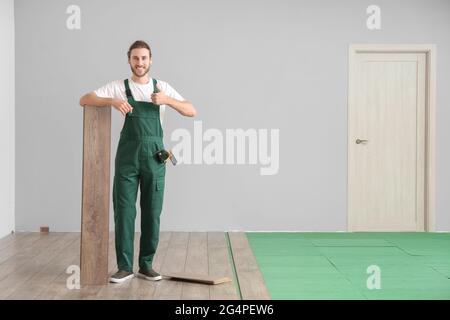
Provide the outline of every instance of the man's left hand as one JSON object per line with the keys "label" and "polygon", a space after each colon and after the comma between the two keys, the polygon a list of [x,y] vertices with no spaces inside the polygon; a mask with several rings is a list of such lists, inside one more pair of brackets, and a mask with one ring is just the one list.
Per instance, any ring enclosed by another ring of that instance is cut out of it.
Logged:
{"label": "man's left hand", "polygon": [[167,104],[169,100],[169,98],[162,89],[158,82],[157,85],[158,92],[151,95],[151,100],[153,104],[160,105]]}

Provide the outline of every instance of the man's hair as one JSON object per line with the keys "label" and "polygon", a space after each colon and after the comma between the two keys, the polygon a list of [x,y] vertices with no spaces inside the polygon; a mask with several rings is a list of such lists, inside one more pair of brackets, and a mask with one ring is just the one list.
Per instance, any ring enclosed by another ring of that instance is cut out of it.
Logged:
{"label": "man's hair", "polygon": [[134,42],[130,47],[127,54],[128,56],[128,58],[130,58],[131,52],[133,49],[140,48],[145,48],[149,50],[149,53],[150,59],[152,55],[151,50],[149,46],[145,41],[141,40],[138,40]]}

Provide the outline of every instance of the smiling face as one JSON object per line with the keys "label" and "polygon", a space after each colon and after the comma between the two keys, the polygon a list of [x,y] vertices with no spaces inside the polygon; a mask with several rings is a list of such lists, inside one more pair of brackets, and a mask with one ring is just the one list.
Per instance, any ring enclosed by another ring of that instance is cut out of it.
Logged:
{"label": "smiling face", "polygon": [[129,63],[132,71],[134,75],[140,78],[146,76],[146,75],[149,71],[152,61],[151,62],[150,52],[148,49],[144,48],[136,48],[131,50],[129,59],[128,60]]}

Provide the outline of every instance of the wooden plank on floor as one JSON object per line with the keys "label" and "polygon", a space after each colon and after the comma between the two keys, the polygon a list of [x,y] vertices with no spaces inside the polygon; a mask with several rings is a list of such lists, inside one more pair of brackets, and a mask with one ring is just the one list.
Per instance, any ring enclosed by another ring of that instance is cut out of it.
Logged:
{"label": "wooden plank on floor", "polygon": [[218,285],[210,286],[210,300],[235,300],[239,299],[236,289],[235,279],[233,279],[233,273],[231,268],[227,241],[224,232],[208,232],[207,237],[208,249],[208,259],[209,275],[227,276],[234,281]]}
{"label": "wooden plank on floor", "polygon": [[19,288],[41,270],[47,267],[48,263],[52,259],[71,242],[75,239],[73,234],[57,233],[50,233],[39,242],[39,246],[35,245],[33,252],[29,252],[29,254],[16,259],[24,258],[21,265],[5,278],[0,281],[0,299],[4,299],[14,292],[18,288]]}
{"label": "wooden plank on floor", "polygon": [[13,233],[9,234],[0,239],[0,251],[14,242],[17,237],[17,235],[16,233]]}
{"label": "wooden plank on floor", "polygon": [[44,290],[34,297],[35,300],[43,300],[64,299],[64,293],[76,291],[76,289],[70,290],[67,287],[67,280],[70,275],[66,273],[67,268],[72,265],[79,265],[80,241],[80,233],[77,233],[77,238],[65,251],[66,254],[61,255],[60,260],[54,268],[56,276],[47,286]]}
{"label": "wooden plank on floor", "polygon": [[[189,232],[172,232],[165,257],[160,270],[161,274],[174,272],[175,273],[183,272],[185,267],[187,252],[187,248],[189,236]],[[158,282],[153,297],[155,299],[166,299],[177,300],[181,299],[182,291],[182,283],[178,281],[173,281],[164,279]]]}
{"label": "wooden plank on floor", "polygon": [[[33,246],[34,243],[40,239],[45,238],[46,235],[43,235],[39,233],[30,232],[19,235],[15,235],[13,243],[0,250],[0,265],[6,261],[10,260],[14,256],[22,253],[27,250],[29,251]],[[1,271],[0,273],[0,280],[1,278]]]}
{"label": "wooden plank on floor", "polygon": [[66,270],[69,265],[61,263],[73,255],[70,249],[74,246],[79,247],[79,233],[67,233],[67,235],[59,241],[58,248],[53,249],[58,253],[47,261],[49,262],[42,266],[44,267],[39,267],[39,262],[35,261],[36,265],[33,265],[37,272],[19,286],[6,298],[8,299],[25,299],[27,300],[34,299],[50,285],[58,276],[61,270]]}
{"label": "wooden plank on floor", "polygon": [[16,239],[16,241],[1,252],[2,262],[0,265],[0,281],[1,281],[17,271],[21,267],[25,264],[28,264],[42,249],[44,247],[50,243],[56,238],[62,235],[59,233],[52,233],[49,235],[42,235],[38,233],[30,233],[28,234]]}
{"label": "wooden plank on floor", "polygon": [[82,285],[105,285],[108,281],[108,245],[109,223],[110,191],[110,152],[111,130],[111,107],[104,107],[84,106],[83,135],[83,160],[82,195],[82,215],[81,238],[81,281]]}
{"label": "wooden plank on floor", "polygon": [[[45,294],[39,297],[40,298],[48,299],[69,300],[94,299],[99,299],[99,293],[107,286],[97,285],[86,285],[78,289],[67,289],[66,282],[69,276],[64,269],[51,285],[51,289]],[[114,233],[110,231],[108,249],[109,256],[108,261],[108,273],[111,274],[116,271],[117,267],[116,268],[115,256]],[[72,261],[66,265],[75,264],[79,264],[80,249],[78,244],[78,248],[73,248],[73,254]]]}
{"label": "wooden plank on floor", "polygon": [[[69,289],[67,286],[67,281],[70,275],[66,273],[67,267],[71,265],[79,265],[80,259],[80,242],[81,240],[79,232],[78,235],[78,241],[72,244],[67,251],[70,252],[61,262],[58,267],[59,273],[57,277],[48,285],[47,289],[36,297],[36,299],[43,299],[68,300],[91,299],[97,299],[97,295],[104,286],[96,285],[92,285],[84,286],[80,289]],[[111,272],[113,268],[116,268],[115,263],[110,263],[115,260],[114,245],[114,234],[110,232],[108,251],[112,253],[112,258],[108,261],[109,271]]]}
{"label": "wooden plank on floor", "polygon": [[[217,285],[207,285],[168,280],[154,282],[136,278],[122,285],[111,284],[104,286],[86,286],[79,290],[70,290],[65,286],[70,275],[65,272],[69,265],[78,265],[80,254],[80,234],[51,233],[45,236],[31,233],[27,235],[21,235],[23,243],[18,241],[10,246],[20,248],[20,252],[9,252],[10,259],[5,262],[5,266],[10,266],[12,275],[6,274],[4,281],[0,281],[0,298],[19,299],[159,299],[239,299],[235,288],[231,282]],[[162,273],[204,273],[209,275],[233,277],[225,234],[221,232],[200,233],[174,232],[163,232],[160,237],[160,241],[153,265],[154,269]],[[240,281],[243,299],[268,299],[268,294],[264,295],[256,277],[260,270],[255,269],[256,261],[249,258],[249,247],[245,234],[231,234],[230,238],[233,248],[238,276]],[[117,271],[114,240],[113,234],[110,234],[108,267],[109,275]],[[135,251],[135,269],[137,269],[138,250]],[[136,250],[139,243],[137,233],[135,245]],[[250,257],[254,259],[250,250]],[[25,244],[32,245],[27,248]],[[30,285],[28,289],[26,283]]]}
{"label": "wooden plank on floor", "polygon": [[230,243],[239,284],[242,297],[245,300],[265,300],[270,299],[270,296],[264,282],[263,277],[260,271],[252,251],[245,233],[243,232],[229,232]]}
{"label": "wooden plank on floor", "polygon": [[[189,235],[184,273],[200,275],[209,275],[207,241],[207,232],[191,232]],[[205,284],[182,282],[182,292],[181,299],[186,300],[192,299],[205,300],[210,300],[209,289],[209,285]]]}

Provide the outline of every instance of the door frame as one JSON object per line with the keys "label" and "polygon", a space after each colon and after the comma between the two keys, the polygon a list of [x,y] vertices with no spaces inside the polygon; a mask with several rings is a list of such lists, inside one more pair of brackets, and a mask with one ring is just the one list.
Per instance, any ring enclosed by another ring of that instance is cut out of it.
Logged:
{"label": "door frame", "polygon": [[349,157],[350,143],[353,142],[353,137],[350,137],[350,121],[351,107],[350,94],[353,87],[354,64],[357,53],[426,53],[426,79],[425,84],[426,90],[425,95],[426,99],[425,104],[425,167],[424,188],[425,192],[424,197],[424,231],[435,231],[435,200],[436,196],[435,183],[436,168],[435,159],[436,147],[435,143],[436,127],[436,44],[349,44],[348,67],[348,74],[347,129],[347,231],[352,231],[350,222],[353,217],[349,209],[350,195],[349,188],[352,178],[350,174],[349,162]]}

